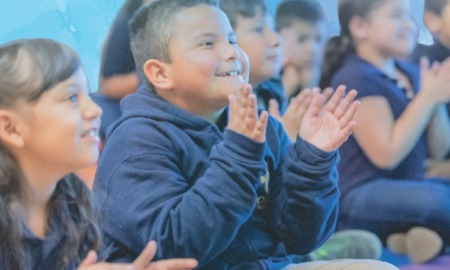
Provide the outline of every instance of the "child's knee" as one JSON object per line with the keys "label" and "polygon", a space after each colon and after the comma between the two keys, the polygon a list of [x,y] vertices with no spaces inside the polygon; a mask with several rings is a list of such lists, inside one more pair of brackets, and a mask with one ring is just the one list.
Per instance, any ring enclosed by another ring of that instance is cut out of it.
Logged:
{"label": "child's knee", "polygon": [[[397,270],[399,269],[395,266],[386,262],[374,260],[355,260],[354,263],[345,266],[338,269],[346,270]],[[336,269],[338,268],[333,268],[332,266],[328,269],[329,268],[322,269],[325,270],[329,270]]]}

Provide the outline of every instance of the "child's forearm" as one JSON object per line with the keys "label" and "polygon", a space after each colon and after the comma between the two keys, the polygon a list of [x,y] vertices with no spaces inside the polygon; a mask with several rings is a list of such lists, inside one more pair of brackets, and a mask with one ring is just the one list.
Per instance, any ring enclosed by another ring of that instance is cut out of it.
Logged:
{"label": "child's forearm", "polygon": [[338,160],[338,155],[336,151],[330,153],[326,153],[318,149],[312,145],[298,138],[297,142],[288,151],[283,169],[283,174],[282,185],[274,201],[275,206],[272,215],[276,223],[280,237],[285,244],[289,252],[300,254],[306,254],[315,248],[329,236],[334,231],[337,214],[337,208],[339,195],[337,185],[337,171],[336,167]]}

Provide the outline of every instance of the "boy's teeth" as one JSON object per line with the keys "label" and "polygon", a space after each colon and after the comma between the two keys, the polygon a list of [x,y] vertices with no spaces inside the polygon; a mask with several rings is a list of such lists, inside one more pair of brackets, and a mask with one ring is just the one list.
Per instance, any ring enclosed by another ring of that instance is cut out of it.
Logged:
{"label": "boy's teeth", "polygon": [[89,136],[95,137],[96,135],[97,137],[97,134],[95,130],[90,130],[89,132]]}
{"label": "boy's teeth", "polygon": [[235,76],[239,75],[239,72],[235,71],[232,72],[219,74],[221,75],[219,76]]}

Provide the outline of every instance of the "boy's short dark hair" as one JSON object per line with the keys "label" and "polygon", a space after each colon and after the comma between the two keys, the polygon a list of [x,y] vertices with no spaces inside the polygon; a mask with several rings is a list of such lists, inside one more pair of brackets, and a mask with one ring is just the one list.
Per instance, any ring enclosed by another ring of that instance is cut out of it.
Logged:
{"label": "boy's short dark hair", "polygon": [[429,11],[438,15],[441,15],[442,11],[448,3],[450,1],[446,0],[425,0],[424,3],[424,9],[425,11]]}
{"label": "boy's short dark hair", "polygon": [[284,0],[279,3],[276,9],[275,22],[276,26],[276,30],[279,31],[286,27],[291,27],[295,21],[303,21],[307,23],[313,24],[317,22],[321,21],[325,19],[325,14],[323,9],[317,1],[313,0]]}
{"label": "boy's short dark hair", "polygon": [[220,7],[224,12],[227,16],[230,21],[232,28],[235,29],[237,22],[238,16],[249,18],[256,16],[257,9],[259,6],[262,10],[262,14],[266,14],[267,10],[267,6],[266,5],[265,0],[221,0]]}
{"label": "boy's short dark hair", "polygon": [[210,5],[218,8],[217,0],[158,0],[138,10],[129,23],[130,31],[131,47],[138,74],[143,78],[143,64],[149,59],[155,59],[170,63],[170,56],[168,50],[170,40],[175,30],[172,24],[174,15],[184,8],[188,8],[203,4]]}

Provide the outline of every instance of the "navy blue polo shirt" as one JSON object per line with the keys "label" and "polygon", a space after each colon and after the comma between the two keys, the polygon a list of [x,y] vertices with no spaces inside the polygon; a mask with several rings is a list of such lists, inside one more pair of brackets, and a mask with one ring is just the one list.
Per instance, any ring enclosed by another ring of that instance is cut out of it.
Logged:
{"label": "navy blue polo shirt", "polygon": [[[338,166],[339,176],[340,174],[339,186],[343,197],[348,191],[357,186],[378,178],[407,179],[424,179],[424,162],[427,152],[425,134],[422,135],[412,150],[397,167],[391,170],[384,170],[377,167],[369,160],[355,139],[353,135],[340,147],[339,151],[341,156],[341,160]],[[356,55],[352,53],[347,59],[342,66],[335,74],[331,82],[331,86],[335,88],[341,84],[346,85],[348,90],[353,89],[358,90],[357,99],[361,99],[371,96],[380,96],[385,98],[388,102],[393,113],[394,119],[398,119],[411,100],[406,96],[406,92],[396,80],[392,79],[374,66]],[[410,63],[397,61],[395,66],[406,75],[415,92],[419,90],[419,71],[417,65]]]}
{"label": "navy blue polo shirt", "polygon": [[437,62],[441,62],[445,60],[446,58],[450,57],[450,48],[445,47],[445,46],[436,39],[435,39],[433,44],[431,45],[418,44],[415,49],[410,58],[414,62],[419,63],[420,58],[423,56],[427,56],[431,63],[437,61]]}

